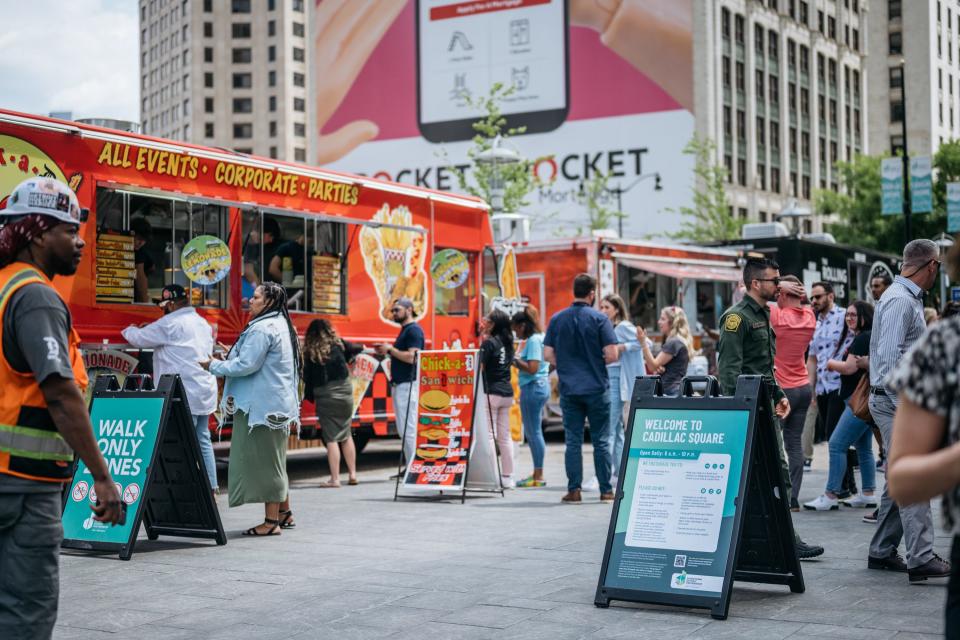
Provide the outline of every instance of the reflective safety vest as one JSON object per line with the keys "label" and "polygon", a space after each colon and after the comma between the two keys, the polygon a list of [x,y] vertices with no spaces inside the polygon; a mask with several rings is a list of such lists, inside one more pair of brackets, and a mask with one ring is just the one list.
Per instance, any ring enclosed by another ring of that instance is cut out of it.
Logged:
{"label": "reflective safety vest", "polygon": [[[15,292],[29,284],[39,283],[52,287],[50,280],[32,266],[21,262],[15,262],[0,270],[0,391],[0,473],[27,479],[48,482],[67,482],[72,472],[73,451],[56,429],[39,385],[32,373],[22,373],[12,368],[2,352],[3,320],[7,305]],[[79,349],[79,336],[72,327],[68,339],[69,359],[76,383],[83,391],[89,382]]]}

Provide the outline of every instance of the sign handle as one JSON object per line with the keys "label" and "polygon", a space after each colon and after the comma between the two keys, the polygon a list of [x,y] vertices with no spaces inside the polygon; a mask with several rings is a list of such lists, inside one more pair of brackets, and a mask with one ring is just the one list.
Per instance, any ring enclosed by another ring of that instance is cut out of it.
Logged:
{"label": "sign handle", "polygon": [[685,376],[681,382],[681,391],[680,395],[683,397],[694,397],[694,384],[705,384],[703,398],[720,397],[721,393],[719,382],[715,376],[705,375],[707,376]]}

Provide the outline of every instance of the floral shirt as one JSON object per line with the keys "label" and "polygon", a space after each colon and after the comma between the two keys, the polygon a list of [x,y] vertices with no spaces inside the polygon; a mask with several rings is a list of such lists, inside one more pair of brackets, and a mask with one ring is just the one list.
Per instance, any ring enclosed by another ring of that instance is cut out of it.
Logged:
{"label": "floral shirt", "polygon": [[[918,341],[894,371],[887,382],[889,387],[898,391],[901,395],[922,408],[945,419],[947,432],[944,447],[960,442],[960,367],[960,317],[954,317],[934,324]],[[942,502],[945,526],[956,535],[960,535],[960,485],[946,493]]]}
{"label": "floral shirt", "polygon": [[820,314],[817,319],[816,326],[810,345],[809,354],[815,356],[817,361],[816,396],[840,390],[840,373],[827,370],[827,362],[847,349],[854,336],[850,334],[838,351],[837,346],[843,331],[845,319],[845,310],[835,304],[830,311],[825,314]]}

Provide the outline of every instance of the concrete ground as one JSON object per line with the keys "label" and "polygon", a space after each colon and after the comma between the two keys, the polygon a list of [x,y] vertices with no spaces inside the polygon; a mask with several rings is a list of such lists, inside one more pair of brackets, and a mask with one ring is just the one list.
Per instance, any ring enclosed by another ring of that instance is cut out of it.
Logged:
{"label": "concrete ground", "polygon": [[[562,442],[549,443],[546,489],[508,491],[506,497],[479,496],[460,502],[393,501],[393,481],[387,480],[399,448],[396,442],[370,444],[358,486],[327,490],[316,487],[327,466],[322,456],[298,456],[291,460],[292,503],[299,525],[275,538],[240,538],[239,531],[260,521],[263,513],[255,504],[228,510],[225,495],[218,500],[229,541],[223,548],[206,541],[161,538],[157,543],[142,539],[129,563],[113,557],[71,553],[62,555],[60,614],[54,638],[166,640],[214,638],[393,639],[453,638],[458,639],[674,638],[801,639],[820,637],[913,640],[942,636],[945,580],[909,586],[906,575],[866,570],[866,555],[874,525],[862,523],[863,510],[796,514],[795,523],[803,538],[827,547],[821,560],[803,563],[806,593],[795,596],[786,587],[735,583],[728,621],[713,621],[707,612],[622,603],[600,610],[593,603],[611,507],[598,502],[598,493],[586,493],[583,506],[559,505],[565,489]],[[818,445],[814,470],[806,474],[801,499],[813,499],[825,484],[827,451]],[[518,456],[520,470],[530,470],[529,451],[522,447]],[[946,555],[949,539],[937,528],[937,550]]]}

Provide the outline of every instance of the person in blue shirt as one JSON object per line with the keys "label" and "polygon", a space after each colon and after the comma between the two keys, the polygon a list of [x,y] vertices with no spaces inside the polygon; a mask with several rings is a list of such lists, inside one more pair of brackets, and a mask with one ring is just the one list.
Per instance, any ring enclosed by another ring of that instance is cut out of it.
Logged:
{"label": "person in blue shirt", "polygon": [[549,375],[549,365],[543,357],[543,345],[544,335],[539,322],[539,315],[535,307],[527,305],[525,309],[515,314],[512,319],[513,330],[523,343],[519,353],[514,357],[513,364],[518,370],[518,382],[520,390],[520,405],[524,436],[528,443],[533,460],[533,471],[532,475],[515,483],[518,488],[530,488],[547,486],[543,474],[545,451],[545,442],[542,429],[542,413],[550,394]]}
{"label": "person in blue shirt", "polygon": [[395,301],[391,309],[393,321],[402,328],[393,344],[383,343],[376,346],[376,352],[380,355],[390,357],[391,388],[397,433],[401,439],[404,458],[407,463],[413,458],[416,440],[416,403],[410,404],[410,399],[418,397],[415,363],[418,351],[423,350],[425,345],[425,338],[423,330],[416,322],[413,303],[409,298],[401,297]]}
{"label": "person in blue shirt", "polygon": [[612,502],[614,498],[611,482],[611,469],[608,437],[609,425],[608,375],[606,365],[619,360],[616,334],[609,319],[593,307],[596,297],[596,279],[585,273],[576,276],[573,283],[574,303],[551,318],[544,341],[544,360],[556,366],[559,381],[561,406],[565,435],[565,467],[568,480],[568,493],[561,499],[565,503],[581,503],[583,433],[586,421],[590,424],[595,471],[599,484],[602,502]]}

